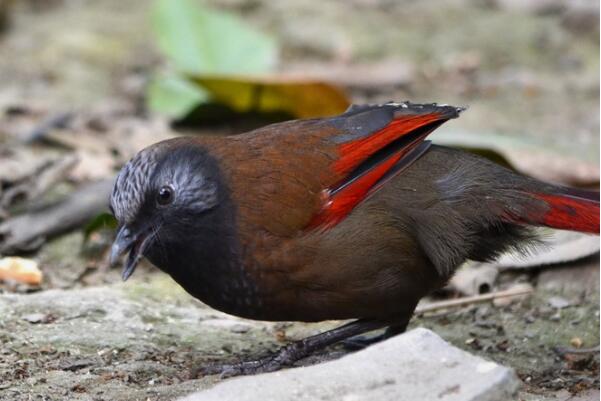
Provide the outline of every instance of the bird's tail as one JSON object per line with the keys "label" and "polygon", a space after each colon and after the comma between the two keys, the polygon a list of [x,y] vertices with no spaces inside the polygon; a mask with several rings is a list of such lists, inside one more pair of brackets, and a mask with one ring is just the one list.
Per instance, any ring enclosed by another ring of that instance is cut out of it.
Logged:
{"label": "bird's tail", "polygon": [[600,230],[600,203],[599,192],[588,191],[569,188],[546,186],[547,190],[543,192],[536,192],[530,193],[531,196],[540,201],[544,202],[547,206],[542,212],[530,213],[520,216],[524,223],[533,225],[546,226],[554,228],[589,233],[594,233],[599,234]]}

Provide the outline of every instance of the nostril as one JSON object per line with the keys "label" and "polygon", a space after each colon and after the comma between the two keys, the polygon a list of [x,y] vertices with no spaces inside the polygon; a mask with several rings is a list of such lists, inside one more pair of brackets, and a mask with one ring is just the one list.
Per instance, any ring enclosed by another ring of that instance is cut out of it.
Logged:
{"label": "nostril", "polygon": [[119,237],[125,240],[127,240],[131,239],[132,235],[131,230],[129,230],[129,228],[125,226],[124,226],[119,230],[118,237]]}

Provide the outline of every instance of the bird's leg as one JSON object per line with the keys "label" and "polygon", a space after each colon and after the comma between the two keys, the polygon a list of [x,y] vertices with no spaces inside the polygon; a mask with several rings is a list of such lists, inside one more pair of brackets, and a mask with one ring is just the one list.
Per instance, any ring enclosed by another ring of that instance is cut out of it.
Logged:
{"label": "bird's leg", "polygon": [[383,333],[369,337],[363,336],[357,336],[349,338],[343,341],[342,344],[344,348],[351,351],[360,350],[379,342],[383,341],[401,333],[405,332],[412,314],[410,314],[393,324],[389,325]]}
{"label": "bird's leg", "polygon": [[267,356],[254,361],[245,361],[233,364],[215,364],[201,367],[194,372],[193,376],[219,374],[223,377],[228,377],[240,375],[253,374],[275,371],[290,365],[320,349],[321,349],[345,339],[370,331],[379,329],[386,326],[386,322],[374,320],[358,320],[339,327],[292,343],[281,348],[273,354]]}

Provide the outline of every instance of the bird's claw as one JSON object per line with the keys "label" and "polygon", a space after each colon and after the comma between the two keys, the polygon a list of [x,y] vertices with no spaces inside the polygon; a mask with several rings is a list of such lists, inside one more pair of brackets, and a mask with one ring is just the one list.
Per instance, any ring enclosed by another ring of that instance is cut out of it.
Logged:
{"label": "bird's claw", "polygon": [[251,361],[243,361],[232,364],[216,362],[205,365],[194,370],[192,374],[193,377],[202,377],[214,375],[219,375],[219,379],[223,379],[241,375],[251,375],[276,371],[288,365],[279,361],[278,361],[274,354],[260,359]]}
{"label": "bird's claw", "polygon": [[291,344],[282,348],[276,352],[256,360],[244,361],[232,364],[214,362],[195,369],[192,374],[193,377],[201,377],[219,374],[221,379],[241,375],[251,375],[276,371],[291,365],[308,355],[309,351],[302,346],[301,342]]}

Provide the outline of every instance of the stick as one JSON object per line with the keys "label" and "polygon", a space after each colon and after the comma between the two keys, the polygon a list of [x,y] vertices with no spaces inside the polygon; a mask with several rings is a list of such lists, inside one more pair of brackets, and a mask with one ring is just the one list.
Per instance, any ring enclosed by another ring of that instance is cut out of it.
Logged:
{"label": "stick", "polygon": [[78,158],[73,154],[69,154],[57,160],[53,161],[41,166],[36,170],[32,172],[32,176],[9,188],[0,196],[0,207],[7,208],[21,201],[28,202],[41,196],[56,184],[64,180],[67,174],[78,162]]}
{"label": "stick", "polygon": [[443,301],[433,303],[416,308],[415,314],[420,314],[453,307],[457,307],[490,301],[496,299],[510,297],[528,295],[534,291],[530,288],[526,289],[520,288],[518,289],[512,289],[485,294]]}
{"label": "stick", "polygon": [[82,226],[100,213],[108,209],[108,199],[113,182],[112,178],[89,184],[75,191],[59,203],[41,210],[17,216],[0,223],[0,254],[10,254],[21,251],[32,251],[42,245],[47,239]]}

